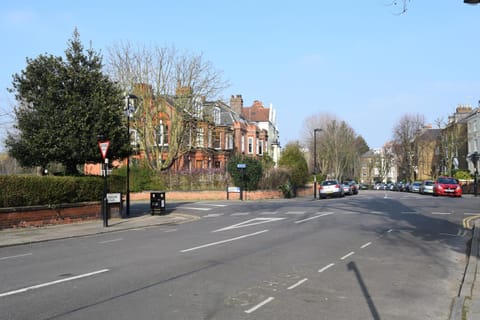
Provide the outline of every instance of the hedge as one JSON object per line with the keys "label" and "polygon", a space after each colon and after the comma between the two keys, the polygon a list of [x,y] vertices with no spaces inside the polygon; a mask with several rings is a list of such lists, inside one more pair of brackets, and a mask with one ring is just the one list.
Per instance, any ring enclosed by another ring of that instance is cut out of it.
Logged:
{"label": "hedge", "polygon": [[[64,176],[66,177],[50,176],[10,175],[0,176],[0,207],[18,207],[40,205],[52,205],[93,201],[101,201],[103,192],[104,180],[100,177],[88,176],[78,177]],[[117,176],[110,176],[108,179],[108,192],[124,192],[125,186],[125,179]]]}

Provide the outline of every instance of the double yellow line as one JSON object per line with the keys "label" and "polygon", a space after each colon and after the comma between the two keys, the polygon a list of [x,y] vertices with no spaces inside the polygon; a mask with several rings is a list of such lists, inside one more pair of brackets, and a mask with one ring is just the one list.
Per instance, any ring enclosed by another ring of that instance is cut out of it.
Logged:
{"label": "double yellow line", "polygon": [[478,215],[474,215],[467,218],[463,219],[463,227],[466,229],[472,229],[472,226],[470,224],[473,220],[480,219],[480,214]]}

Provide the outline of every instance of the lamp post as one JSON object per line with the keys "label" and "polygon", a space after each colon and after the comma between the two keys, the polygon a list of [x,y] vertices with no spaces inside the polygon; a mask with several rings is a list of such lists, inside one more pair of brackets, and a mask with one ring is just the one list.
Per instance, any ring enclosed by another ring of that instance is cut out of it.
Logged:
{"label": "lamp post", "polygon": [[317,170],[317,161],[316,142],[316,133],[322,131],[322,129],[317,128],[315,129],[314,130],[314,163],[313,167],[314,179],[314,199],[318,198],[317,197],[317,182],[316,178]]}
{"label": "lamp post", "polygon": [[125,98],[125,106],[124,110],[127,117],[127,126],[128,144],[127,167],[126,191],[126,217],[130,216],[130,177],[130,150],[131,146],[130,123],[130,119],[136,111],[136,106],[135,104],[138,98],[132,94],[128,94]]}
{"label": "lamp post", "polygon": [[472,153],[468,156],[468,157],[473,164],[475,170],[474,175],[474,193],[476,197],[478,194],[478,189],[477,185],[478,181],[478,162],[480,158],[480,154],[476,151]]}

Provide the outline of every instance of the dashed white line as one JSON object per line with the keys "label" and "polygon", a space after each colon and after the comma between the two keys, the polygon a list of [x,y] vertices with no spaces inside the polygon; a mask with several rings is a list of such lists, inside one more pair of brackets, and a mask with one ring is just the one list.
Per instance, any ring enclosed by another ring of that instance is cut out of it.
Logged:
{"label": "dashed white line", "polygon": [[105,244],[108,243],[117,242],[123,240],[122,238],[116,238],[118,239],[114,239],[102,241],[98,242],[101,244]]}
{"label": "dashed white line", "polygon": [[92,276],[109,271],[109,269],[104,269],[80,275],[54,281],[36,285],[16,290],[3,293],[0,294],[0,297],[3,297],[17,294],[32,290],[57,284],[74,280],[78,279]]}
{"label": "dashed white line", "polygon": [[187,206],[183,207],[184,206],[178,208],[192,210],[207,211],[211,210],[213,208],[208,208],[192,207],[185,207]]}
{"label": "dashed white line", "polygon": [[183,253],[196,250],[204,248],[221,244],[250,237],[270,231],[267,229],[261,231],[233,238],[227,239],[221,241],[210,243],[203,245],[187,249],[186,249],[179,251]]}
{"label": "dashed white line", "polygon": [[30,256],[33,254],[31,253],[25,253],[27,254],[22,254],[10,256],[2,257],[1,256],[0,261],[3,260],[5,260],[17,258],[28,256]]}
{"label": "dashed white line", "polygon": [[326,213],[322,213],[324,214],[317,215],[304,219],[295,221],[296,224],[308,221],[314,219],[319,218],[325,216],[331,215],[334,213],[332,212],[328,212]]}
{"label": "dashed white line", "polygon": [[309,280],[306,278],[305,278],[301,280],[287,288],[287,290],[291,290],[299,286],[305,282]]}
{"label": "dashed white line", "polygon": [[346,259],[356,253],[353,251],[349,253],[342,257],[341,256],[341,260],[345,260]]}
{"label": "dashed white line", "polygon": [[203,218],[216,217],[222,216],[225,214],[208,214],[204,216],[203,217]]}
{"label": "dashed white line", "polygon": [[320,273],[322,273],[328,269],[334,266],[335,264],[333,263],[331,263],[322,268],[317,271]]}
{"label": "dashed white line", "polygon": [[244,312],[248,314],[257,310],[268,303],[274,300],[274,297],[270,297],[268,298],[262,302],[258,304],[250,309],[249,309]]}
{"label": "dashed white line", "polygon": [[169,229],[164,231],[165,233],[174,232],[178,230],[179,229]]}
{"label": "dashed white line", "polygon": [[432,212],[433,215],[449,215],[452,213],[446,212]]}
{"label": "dashed white line", "polygon": [[373,243],[370,242],[368,242],[366,243],[359,248],[362,248],[363,249],[371,245]]}
{"label": "dashed white line", "polygon": [[289,211],[284,214],[291,215],[300,215],[305,214],[305,211]]}

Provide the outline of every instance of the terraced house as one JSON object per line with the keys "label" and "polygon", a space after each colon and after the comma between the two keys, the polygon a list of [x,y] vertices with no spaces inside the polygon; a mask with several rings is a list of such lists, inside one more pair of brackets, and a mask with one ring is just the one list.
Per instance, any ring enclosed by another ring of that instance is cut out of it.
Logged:
{"label": "terraced house", "polygon": [[[208,101],[203,97],[192,97],[190,88],[178,87],[175,96],[166,96],[157,97],[153,94],[150,85],[138,85],[135,89],[135,95],[142,97],[141,105],[131,120],[130,134],[133,151],[132,161],[146,161],[152,169],[184,171],[216,169],[224,170],[231,156],[237,154],[260,158],[268,153],[274,160],[278,160],[280,149],[278,141],[278,133],[273,108],[266,108],[257,100],[252,107],[243,108],[242,95],[231,96],[230,105],[222,101]],[[85,168],[85,174],[100,174],[100,164],[87,164]],[[118,167],[125,165],[125,160],[113,164]]]}

